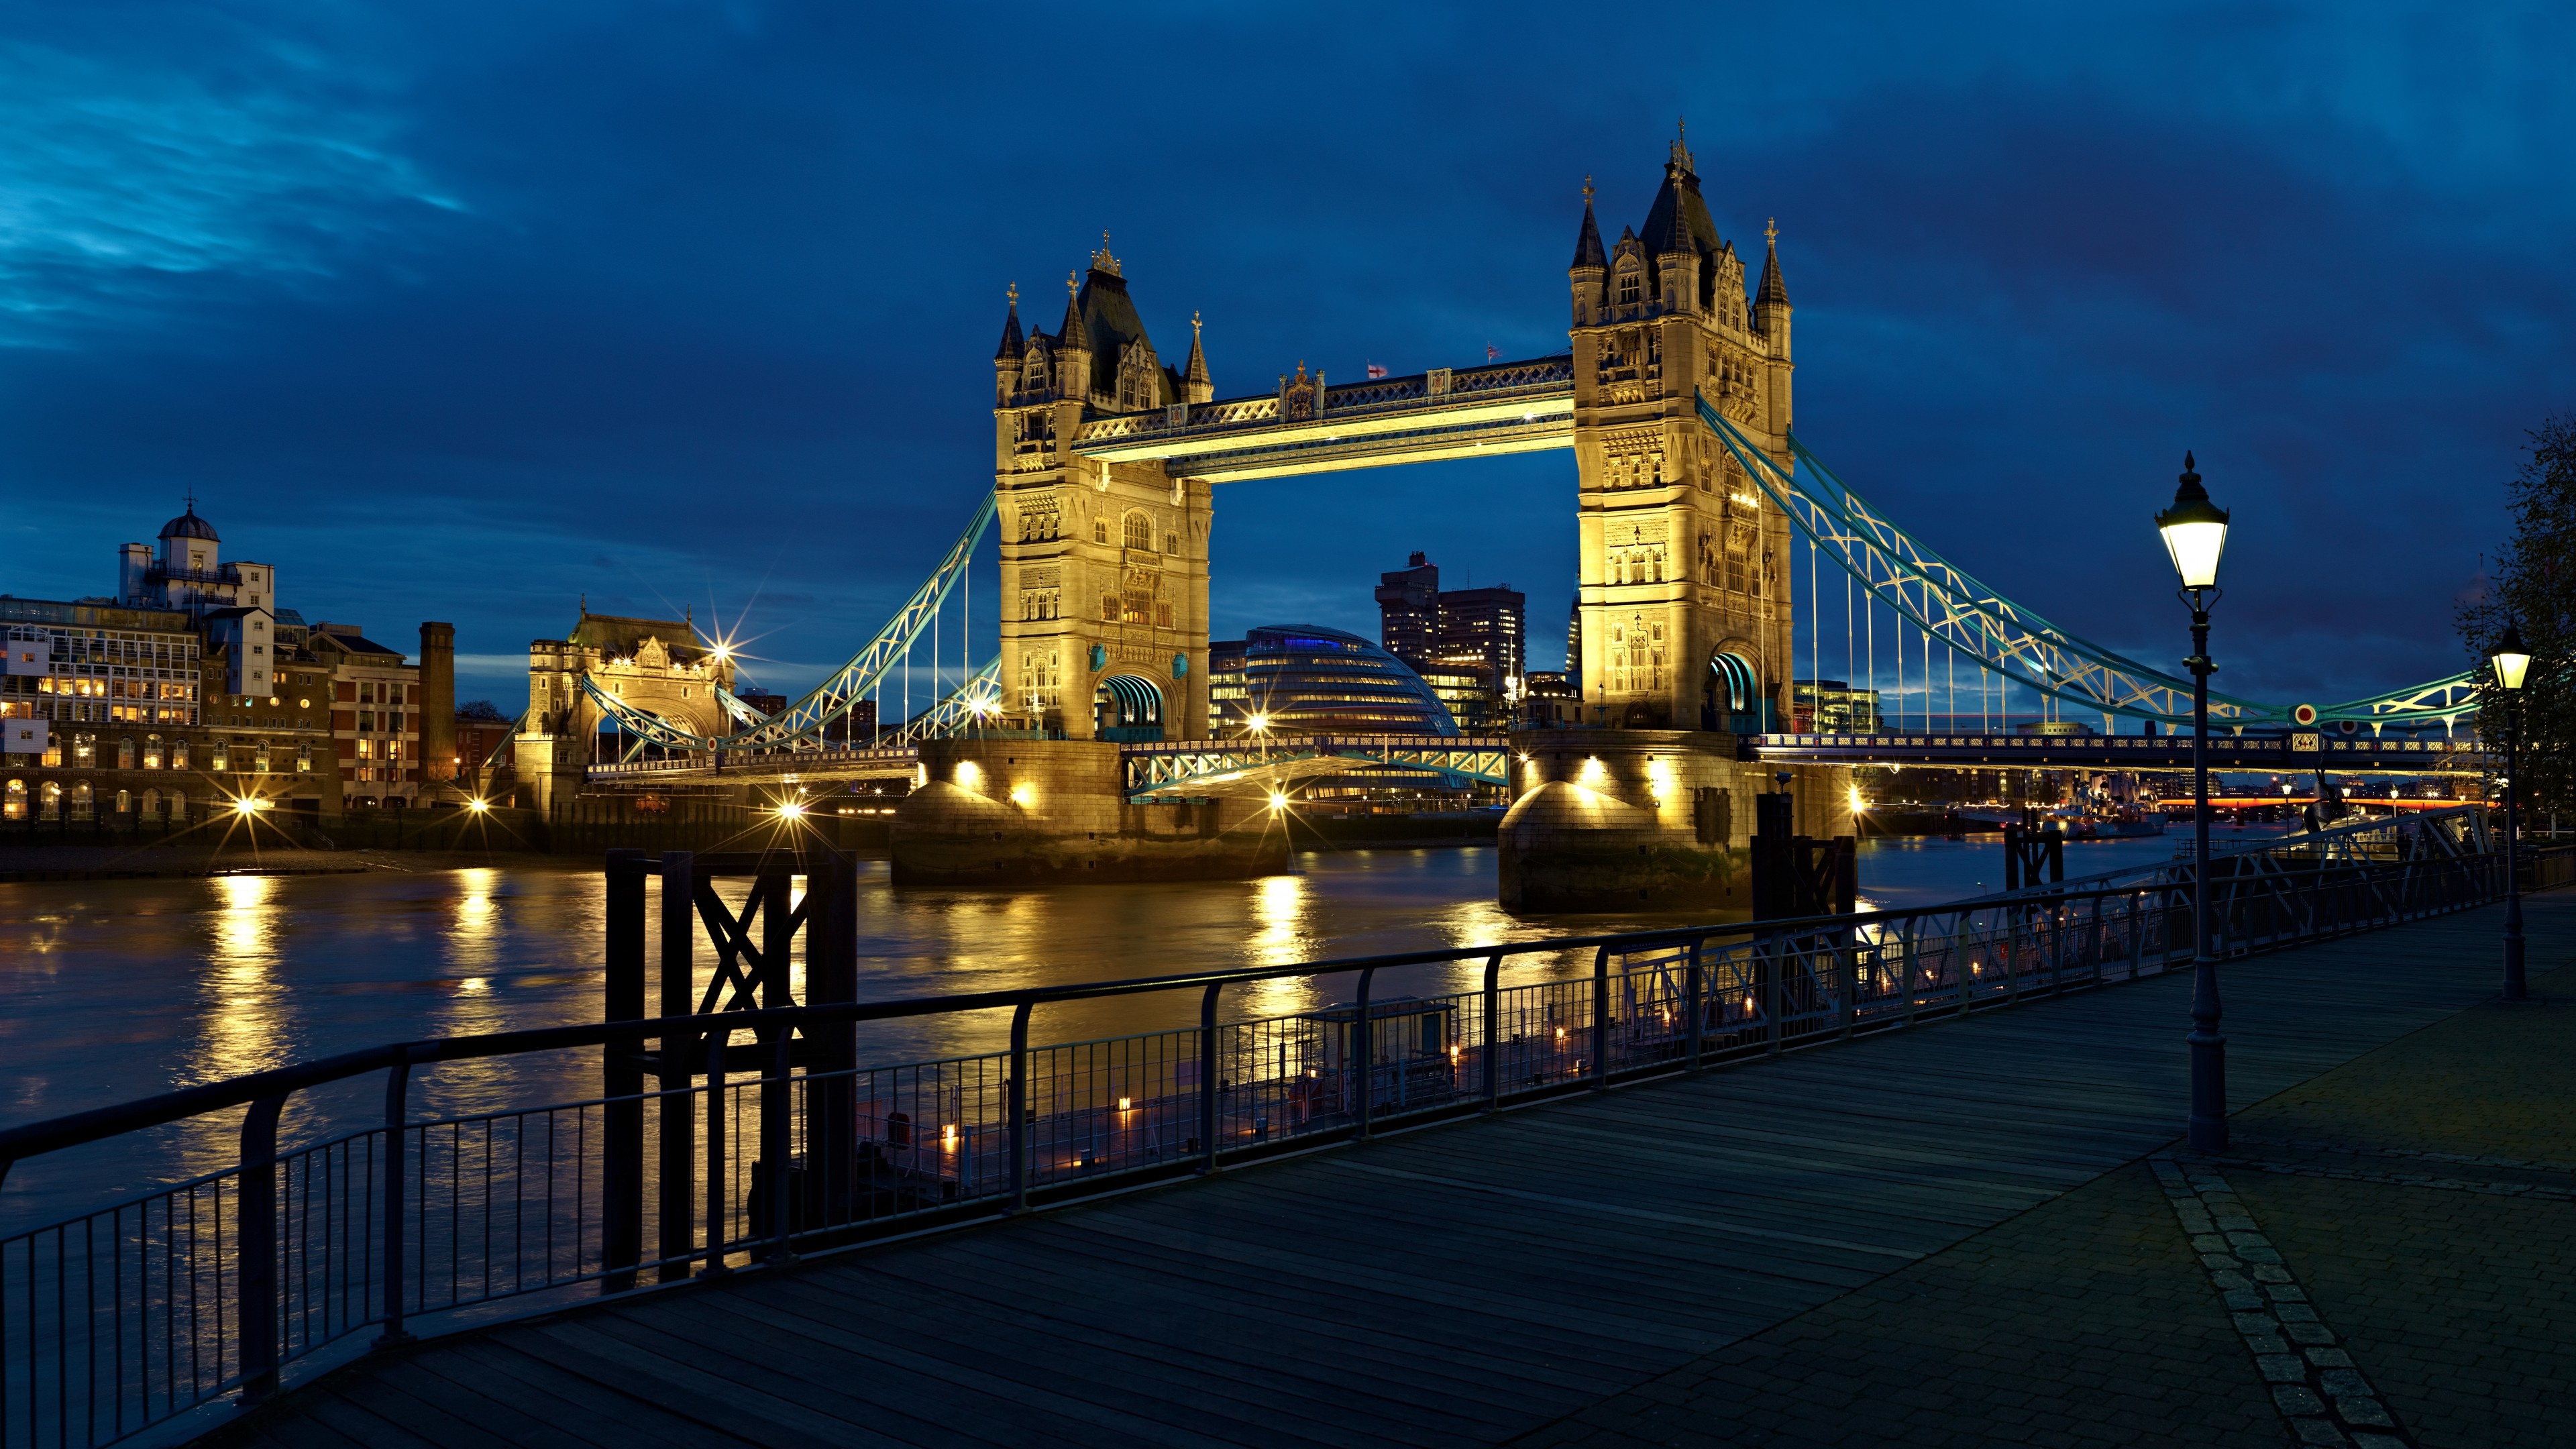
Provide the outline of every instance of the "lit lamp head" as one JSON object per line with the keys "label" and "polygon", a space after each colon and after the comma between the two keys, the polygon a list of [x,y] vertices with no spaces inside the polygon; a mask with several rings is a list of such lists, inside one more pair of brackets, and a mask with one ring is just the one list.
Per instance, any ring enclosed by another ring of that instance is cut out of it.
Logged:
{"label": "lit lamp head", "polygon": [[1247,720],[1247,725],[1252,733],[1262,733],[1266,732],[1269,722],[1267,715],[1263,713],[1253,713]]}
{"label": "lit lamp head", "polygon": [[2530,657],[2519,635],[2518,626],[2509,623],[2504,635],[2498,642],[2491,656],[2491,662],[2499,685],[2506,691],[2518,691],[2523,688]]}
{"label": "lit lamp head", "polygon": [[479,798],[471,798],[466,803],[466,807],[471,813],[480,814],[486,812],[490,807],[486,800]]}
{"label": "lit lamp head", "polygon": [[2181,474],[2173,506],[2157,515],[2157,525],[2185,590],[2198,591],[2213,588],[2229,525],[2229,512],[2216,507],[2210,500],[2195,469],[2194,457],[2187,451],[2185,471]]}

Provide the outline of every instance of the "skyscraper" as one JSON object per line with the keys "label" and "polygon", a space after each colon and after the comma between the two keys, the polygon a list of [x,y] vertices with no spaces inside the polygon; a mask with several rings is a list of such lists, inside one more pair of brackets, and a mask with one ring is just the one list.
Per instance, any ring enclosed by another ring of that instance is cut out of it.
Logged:
{"label": "skyscraper", "polygon": [[1381,610],[1381,641],[1387,651],[1418,670],[1436,655],[1440,645],[1441,609],[1438,566],[1429,562],[1423,552],[1414,552],[1406,569],[1382,573],[1375,595]]}
{"label": "skyscraper", "polygon": [[1445,591],[1439,588],[1439,568],[1417,551],[1405,569],[1383,573],[1375,595],[1381,609],[1381,639],[1387,651],[1418,670],[1437,664],[1479,668],[1497,690],[1503,680],[1517,678],[1526,668],[1526,596],[1506,585]]}

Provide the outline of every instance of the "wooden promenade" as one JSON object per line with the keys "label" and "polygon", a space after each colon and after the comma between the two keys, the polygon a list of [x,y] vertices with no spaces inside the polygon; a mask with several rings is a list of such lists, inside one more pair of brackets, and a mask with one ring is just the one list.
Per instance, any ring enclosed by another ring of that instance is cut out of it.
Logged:
{"label": "wooden promenade", "polygon": [[[2186,972],[1769,1061],[1547,1103],[1039,1214],[817,1260],[796,1270],[662,1290],[368,1357],[242,1418],[214,1439],[255,1445],[1221,1445],[1494,1444],[1525,1434],[1925,1257],[2161,1147],[2177,1136],[2185,1097]],[[2489,908],[2226,966],[2232,1101],[2247,1105],[2493,994],[2500,910]],[[2576,899],[2532,902],[2535,968],[2576,936]]]}

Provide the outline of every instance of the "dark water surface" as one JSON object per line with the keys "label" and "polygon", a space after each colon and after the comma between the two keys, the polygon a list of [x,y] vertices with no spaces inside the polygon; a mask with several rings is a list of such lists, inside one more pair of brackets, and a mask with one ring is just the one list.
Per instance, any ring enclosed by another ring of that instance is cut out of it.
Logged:
{"label": "dark water surface", "polygon": [[[596,868],[541,860],[496,868],[327,876],[0,885],[0,1124],[25,1122],[390,1041],[598,1020],[603,906]],[[1400,849],[1299,855],[1292,873],[1253,881],[1096,886],[1027,893],[892,889],[883,862],[861,864],[860,992],[865,1000],[1530,940],[1552,935],[1681,924],[1681,915],[1516,918],[1498,908],[1492,849]],[[114,1144],[16,1165],[0,1193],[0,1231],[92,1204],[111,1191],[212,1169],[234,1159],[235,1113]],[[443,1066],[415,1074],[414,1119],[589,1097],[599,1089],[596,1051]],[[1864,908],[1923,906],[1998,888],[2001,846],[1988,835],[1967,841],[1867,842],[1861,861]],[[861,1039],[862,1061],[888,1063],[997,1051],[1007,1039],[1006,1011],[873,1025]],[[1033,1026],[1033,1041],[1081,1040],[1195,1023],[1195,994],[1173,993],[1045,1008]],[[289,1143],[356,1130],[380,1116],[381,1075],[297,1098],[283,1129]],[[1234,987],[1224,1013],[1233,1018],[1296,1013],[1351,994],[1348,976]],[[2068,846],[2070,876],[2158,863],[2172,856],[2180,836]],[[1475,990],[1480,966],[1413,971],[1380,992]],[[1589,952],[1527,958],[1506,980],[1589,970]]]}

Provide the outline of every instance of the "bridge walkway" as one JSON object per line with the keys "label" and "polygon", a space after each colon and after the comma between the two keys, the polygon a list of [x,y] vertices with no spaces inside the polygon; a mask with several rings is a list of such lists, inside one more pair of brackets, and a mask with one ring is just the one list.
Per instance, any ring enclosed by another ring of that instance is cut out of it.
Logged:
{"label": "bridge walkway", "polygon": [[[271,1446],[467,1444],[1192,1445],[1491,1444],[1533,1434],[1936,1255],[2171,1143],[2185,1098],[2186,974],[2180,973],[1751,1065],[1571,1098],[810,1263],[658,1291],[368,1357],[242,1417],[209,1442]],[[2224,973],[2233,1101],[2250,1105],[2477,1003],[2495,990],[2499,911],[2493,907],[2236,963]],[[2534,971],[2576,958],[2576,898],[2531,901]],[[2234,1348],[2238,1397],[2267,1406],[2248,1359]],[[2222,1309],[2195,1298],[2187,1304],[2233,1349]],[[2238,1431],[2280,1440],[2277,1420]]]}

